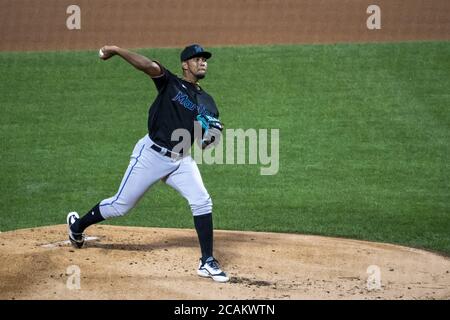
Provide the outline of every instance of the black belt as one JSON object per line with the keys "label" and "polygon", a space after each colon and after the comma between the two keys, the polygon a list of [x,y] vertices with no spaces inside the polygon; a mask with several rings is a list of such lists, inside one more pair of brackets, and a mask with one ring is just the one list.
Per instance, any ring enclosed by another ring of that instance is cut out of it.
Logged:
{"label": "black belt", "polygon": [[162,151],[163,149],[155,144],[154,144],[150,146],[152,147],[151,148],[159,153],[164,155],[165,156],[172,158],[172,153],[174,158],[181,157],[182,155],[183,154],[174,153],[169,150],[166,150],[163,154]]}

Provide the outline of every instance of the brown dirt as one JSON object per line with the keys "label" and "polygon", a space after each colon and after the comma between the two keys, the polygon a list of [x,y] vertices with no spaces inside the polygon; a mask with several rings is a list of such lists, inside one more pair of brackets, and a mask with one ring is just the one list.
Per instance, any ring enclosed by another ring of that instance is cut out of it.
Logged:
{"label": "brown dirt", "polygon": [[69,15],[65,12],[73,0],[0,0],[0,51],[97,49],[105,44],[114,44],[128,48],[151,47],[180,47],[196,42],[208,46],[254,44],[279,44],[392,41],[417,40],[450,40],[450,0],[378,0],[374,2],[381,7],[381,30],[368,30],[365,23],[369,15],[366,11],[369,5],[374,4],[373,0],[215,0],[192,0],[188,1],[170,0],[161,1],[137,0],[76,0],[77,5],[81,8],[81,30],[67,30],[66,21]]}
{"label": "brown dirt", "polygon": [[[450,259],[421,250],[386,244],[325,237],[255,232],[216,231],[216,254],[225,270],[229,272],[232,281],[225,284],[215,283],[211,280],[198,277],[195,273],[199,251],[195,230],[152,228],[120,227],[103,225],[90,227],[88,235],[99,239],[87,242],[85,249],[76,250],[66,243],[66,225],[13,231],[0,234],[0,299],[221,299],[450,299]],[[372,265],[379,266],[381,273],[381,290],[369,290],[367,286],[367,268]],[[65,273],[70,265],[77,265],[81,270],[80,289],[68,289],[66,285],[69,275]]]}

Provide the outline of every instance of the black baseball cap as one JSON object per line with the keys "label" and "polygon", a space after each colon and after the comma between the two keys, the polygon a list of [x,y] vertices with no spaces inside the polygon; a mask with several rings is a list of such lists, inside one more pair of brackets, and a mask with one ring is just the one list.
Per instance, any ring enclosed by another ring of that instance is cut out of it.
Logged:
{"label": "black baseball cap", "polygon": [[213,55],[209,52],[204,50],[204,48],[197,44],[193,44],[184,48],[180,55],[180,59],[182,62],[190,59],[194,57],[204,57],[208,59]]}

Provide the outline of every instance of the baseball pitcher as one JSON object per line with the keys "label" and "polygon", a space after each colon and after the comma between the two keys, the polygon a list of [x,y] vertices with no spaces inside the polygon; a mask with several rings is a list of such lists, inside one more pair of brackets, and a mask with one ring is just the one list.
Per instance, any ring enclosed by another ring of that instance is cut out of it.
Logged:
{"label": "baseball pitcher", "polygon": [[[216,130],[222,131],[223,126],[218,119],[219,113],[213,98],[199,85],[199,81],[204,78],[207,72],[207,60],[213,55],[198,45],[194,44],[186,47],[181,53],[180,58],[183,75],[180,79],[157,61],[116,46],[103,46],[99,52],[100,59],[107,60],[114,56],[119,56],[152,79],[159,94],[150,107],[148,118],[148,133],[136,143],[127,169],[116,194],[99,202],[81,218],[76,212],[70,212],[67,217],[69,239],[74,247],[82,248],[85,240],[83,232],[91,225],[112,218],[122,216],[128,213],[151,186],[160,179],[176,190],[188,201],[193,215],[195,228],[197,232],[200,245],[201,253],[197,274],[202,277],[207,277],[219,282],[226,282],[230,279],[221,269],[218,262],[213,255],[213,235],[212,200],[204,185],[197,165],[187,151],[194,141],[194,123],[200,123],[202,128],[202,147],[204,148],[214,142],[215,135],[208,134]],[[179,148],[182,138],[172,140],[172,133],[178,129],[183,129],[190,133],[191,139],[186,147]]]}

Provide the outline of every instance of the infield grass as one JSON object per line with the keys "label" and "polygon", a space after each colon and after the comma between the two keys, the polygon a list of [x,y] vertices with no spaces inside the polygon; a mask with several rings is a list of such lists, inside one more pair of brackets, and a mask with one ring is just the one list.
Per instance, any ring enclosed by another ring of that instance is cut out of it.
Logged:
{"label": "infield grass", "polygon": [[[280,130],[280,169],[276,176],[260,176],[260,165],[200,165],[206,187],[213,198],[215,227],[221,229],[270,231],[326,235],[395,243],[438,251],[450,255],[450,168],[449,164],[450,112],[450,42],[414,42],[383,44],[357,44],[214,48],[207,78],[201,84],[215,99],[227,128],[276,128]],[[1,157],[1,196],[0,231],[29,227],[64,223],[67,211],[75,210],[82,214],[101,199],[112,196],[117,190],[134,145],[146,132],[148,106],[154,99],[156,91],[151,81],[118,57],[105,62],[98,59],[95,51],[84,52],[0,53]],[[158,182],[129,215],[106,223],[128,225],[193,228],[192,216],[185,200],[169,187]],[[174,72],[180,74],[177,49],[136,50],[160,61]]]}

